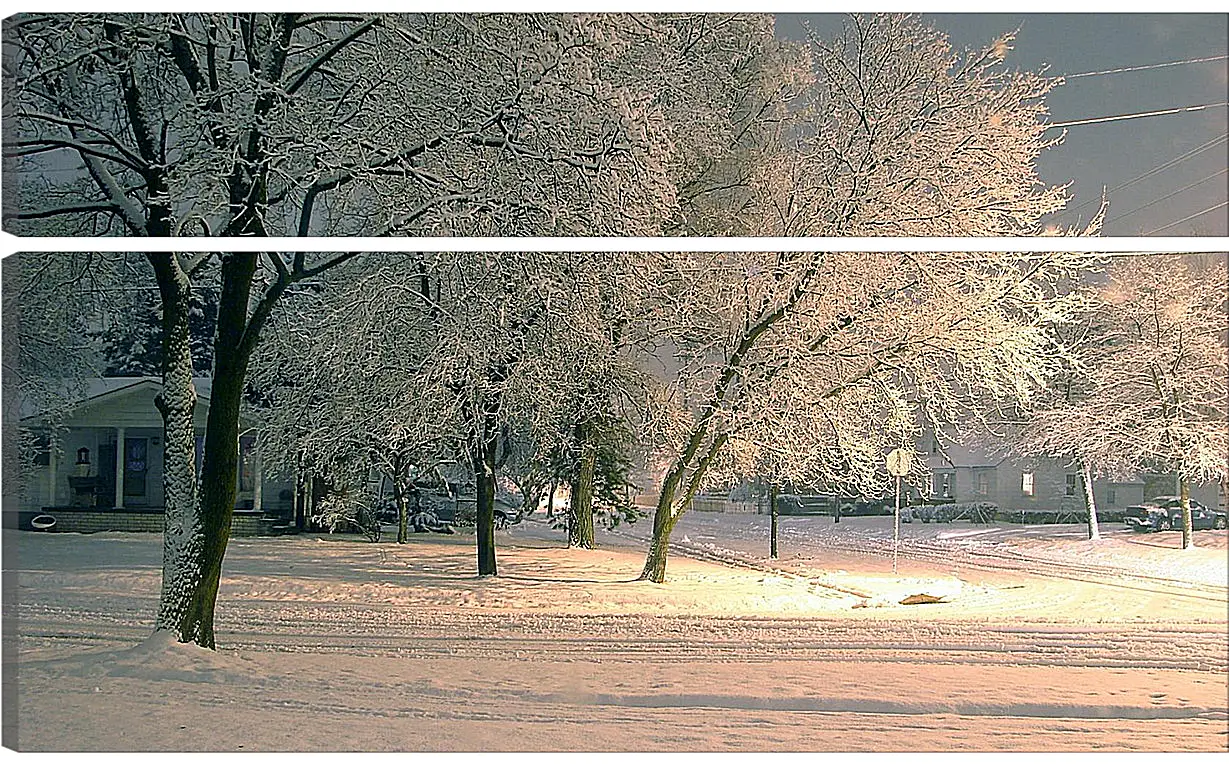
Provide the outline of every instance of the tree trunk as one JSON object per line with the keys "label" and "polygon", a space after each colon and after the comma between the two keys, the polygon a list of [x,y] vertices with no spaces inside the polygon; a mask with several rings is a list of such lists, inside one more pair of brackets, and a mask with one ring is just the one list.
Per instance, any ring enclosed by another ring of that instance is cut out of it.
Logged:
{"label": "tree trunk", "polygon": [[1194,548],[1193,533],[1193,518],[1190,503],[1189,488],[1189,484],[1185,478],[1179,477],[1178,481],[1180,494],[1182,514],[1182,548],[1185,550]]}
{"label": "tree trunk", "polygon": [[590,440],[582,440],[580,466],[574,483],[571,498],[569,517],[569,546],[591,549],[595,546],[595,538],[593,508],[594,475],[596,463],[596,448]]}
{"label": "tree trunk", "polygon": [[[172,584],[164,587],[157,628],[176,631],[179,641],[214,648],[214,614],[223,559],[228,541],[237,489],[239,418],[249,353],[242,341],[246,330],[250,288],[256,265],[256,254],[229,254],[223,258],[214,365],[204,448],[196,504],[200,536],[190,539],[199,542],[170,552]],[[181,433],[167,430],[166,450],[181,456],[182,448],[171,443],[185,440]],[[174,301],[164,305],[164,314],[178,313],[180,309]],[[190,370],[190,347],[187,356]],[[192,387],[189,375],[186,386]]]}
{"label": "tree trunk", "polygon": [[1100,536],[1096,505],[1090,469],[1086,463],[1081,462],[1081,478],[1084,494],[1084,499],[1088,522],[1088,536],[1090,540],[1100,540]]}
{"label": "tree trunk", "polygon": [[678,474],[672,471],[663,484],[661,494],[655,511],[653,527],[653,535],[646,562],[639,579],[660,583],[664,583],[669,544],[669,538],[677,519],[673,513],[673,504],[679,479]]}
{"label": "tree trunk", "polygon": [[[707,432],[707,426],[695,431],[687,447],[663,480],[662,487],[654,519],[654,532],[645,566],[639,579],[647,579],[659,584],[664,581],[666,563],[669,547],[669,537],[677,520],[691,502],[709,467],[728,439],[728,433],[716,435],[688,477],[688,465],[695,456]],[[682,496],[675,514],[675,501],[682,487]]]}
{"label": "tree trunk", "polygon": [[660,499],[655,512],[653,537],[643,571],[639,579],[651,581],[655,583],[664,583],[670,536],[676,520],[671,511],[673,493],[663,493]]}
{"label": "tree trunk", "polygon": [[162,586],[155,629],[176,632],[182,642],[187,639],[181,631],[186,609],[200,580],[199,564],[204,546],[202,529],[197,507],[196,442],[194,422],[196,395],[194,386],[189,325],[190,281],[171,254],[147,254],[155,273],[163,309],[163,344],[162,389],[155,401],[163,419],[163,476],[165,505]]}
{"label": "tree trunk", "polygon": [[472,458],[476,489],[476,526],[478,575],[497,575],[494,523],[495,477],[494,468],[497,439],[492,418],[484,417],[482,421],[482,433],[476,437]]}
{"label": "tree trunk", "polygon": [[[547,516],[547,520],[553,523],[554,519],[554,503],[555,497],[558,487],[558,479],[552,479],[549,486],[549,492],[546,511]],[[569,526],[569,539],[570,537],[570,530],[571,520],[566,521]]]}
{"label": "tree trunk", "polygon": [[[404,544],[408,542],[409,522],[409,503],[410,489],[406,487],[406,473],[408,465],[405,455],[395,452],[389,465],[391,469],[391,478],[398,522],[397,544]],[[411,478],[408,483],[412,486],[413,482]]]}
{"label": "tree trunk", "polygon": [[778,511],[777,498],[778,492],[777,487],[774,483],[769,490],[770,520],[770,558],[774,559],[778,558]]}
{"label": "tree trunk", "polygon": [[397,544],[404,544],[408,542],[408,526],[409,510],[407,500],[408,493],[400,480],[400,467],[395,470],[396,474],[393,479],[393,486],[398,515],[398,525]]}

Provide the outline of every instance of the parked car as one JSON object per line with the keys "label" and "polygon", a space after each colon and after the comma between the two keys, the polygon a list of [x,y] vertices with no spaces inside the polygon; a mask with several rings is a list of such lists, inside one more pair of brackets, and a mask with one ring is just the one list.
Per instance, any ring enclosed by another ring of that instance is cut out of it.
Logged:
{"label": "parked car", "polygon": [[[1129,506],[1123,514],[1123,522],[1129,525],[1137,532],[1154,532],[1182,529],[1182,510],[1181,499],[1176,496],[1161,496],[1139,505]],[[1190,502],[1193,530],[1214,529],[1225,529],[1229,523],[1225,511],[1209,509],[1193,498]]]}
{"label": "parked car", "polygon": [[778,514],[786,516],[817,515],[832,515],[836,501],[835,497],[824,495],[813,495],[779,494],[776,499]]}
{"label": "parked car", "polygon": [[858,498],[825,494],[806,495],[789,493],[777,495],[778,514],[786,516],[833,516],[838,509],[841,517],[850,516],[864,516],[892,514],[893,508],[890,501],[886,503],[882,500],[867,500]]}

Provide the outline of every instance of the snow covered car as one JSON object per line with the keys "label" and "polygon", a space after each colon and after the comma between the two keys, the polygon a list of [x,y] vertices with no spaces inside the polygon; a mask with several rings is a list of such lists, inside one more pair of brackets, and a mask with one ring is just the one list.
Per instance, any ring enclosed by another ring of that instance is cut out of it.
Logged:
{"label": "snow covered car", "polygon": [[[1123,522],[1131,526],[1135,531],[1142,533],[1182,529],[1182,509],[1180,497],[1162,495],[1142,504],[1128,507],[1123,515]],[[1226,512],[1207,508],[1197,500],[1190,500],[1193,530],[1214,529],[1226,529],[1227,523]]]}

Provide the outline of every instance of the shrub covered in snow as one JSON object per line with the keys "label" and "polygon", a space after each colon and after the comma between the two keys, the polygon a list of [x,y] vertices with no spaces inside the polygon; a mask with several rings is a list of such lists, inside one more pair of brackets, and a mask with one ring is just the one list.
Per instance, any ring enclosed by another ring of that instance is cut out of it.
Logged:
{"label": "shrub covered in snow", "polygon": [[328,528],[330,532],[355,531],[364,535],[369,541],[378,542],[381,536],[381,526],[376,506],[343,489],[328,494],[321,501],[313,518],[314,523]]}
{"label": "shrub covered in snow", "polygon": [[935,522],[952,522],[960,520],[967,520],[977,523],[989,523],[996,519],[1000,511],[996,504],[988,502],[966,502],[964,503],[949,503],[934,505],[920,505],[901,508],[901,521],[908,522],[919,520],[924,523]]}

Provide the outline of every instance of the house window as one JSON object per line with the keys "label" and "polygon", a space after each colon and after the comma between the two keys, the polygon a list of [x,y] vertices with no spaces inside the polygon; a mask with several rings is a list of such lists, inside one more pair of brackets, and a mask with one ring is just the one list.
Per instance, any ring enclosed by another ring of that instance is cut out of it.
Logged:
{"label": "house window", "polygon": [[1031,497],[1035,495],[1035,474],[1032,472],[1024,472],[1022,475],[1021,489],[1023,495]]}
{"label": "house window", "polygon": [[1106,494],[1106,502],[1108,505],[1112,505],[1116,504],[1116,489],[1112,486],[1107,489]]}
{"label": "house window", "polygon": [[1076,474],[1067,474],[1066,477],[1065,496],[1070,497],[1074,497],[1076,494],[1079,480],[1079,476]]}
{"label": "house window", "polygon": [[977,476],[977,491],[979,495],[985,496],[989,494],[989,475],[985,472],[979,472]]}
{"label": "house window", "polygon": [[937,495],[942,498],[953,498],[952,487],[953,474],[945,472],[936,473],[932,479],[932,492],[937,491]]}

